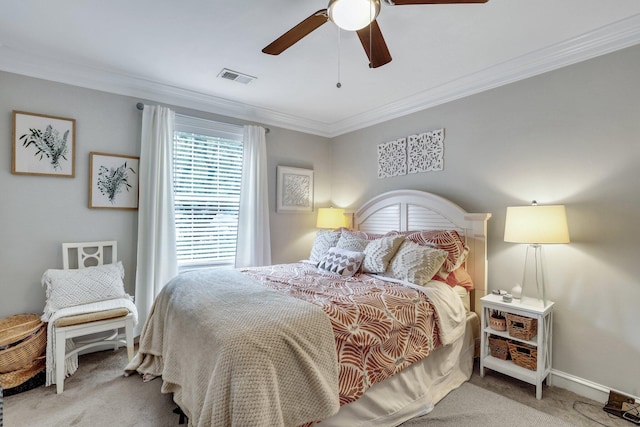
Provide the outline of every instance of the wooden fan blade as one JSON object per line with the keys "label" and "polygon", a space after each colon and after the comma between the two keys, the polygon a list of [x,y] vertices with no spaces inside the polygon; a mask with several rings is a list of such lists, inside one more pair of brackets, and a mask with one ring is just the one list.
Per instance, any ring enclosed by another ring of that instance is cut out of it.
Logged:
{"label": "wooden fan blade", "polygon": [[328,21],[327,9],[321,9],[310,16],[292,28],[262,50],[263,53],[274,55],[278,55],[299,41],[307,35]]}
{"label": "wooden fan blade", "polygon": [[375,19],[370,25],[357,31],[358,36],[366,53],[370,63],[370,68],[376,68],[389,63],[392,59],[389,51],[379,26]]}
{"label": "wooden fan blade", "polygon": [[432,4],[458,4],[479,3],[485,3],[489,0],[392,0],[393,5],[409,5]]}

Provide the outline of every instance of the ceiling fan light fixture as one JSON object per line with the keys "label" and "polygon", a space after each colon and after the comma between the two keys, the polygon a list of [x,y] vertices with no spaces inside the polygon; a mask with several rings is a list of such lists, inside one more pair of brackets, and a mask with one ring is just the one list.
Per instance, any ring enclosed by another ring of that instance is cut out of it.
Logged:
{"label": "ceiling fan light fixture", "polygon": [[329,19],[342,29],[349,31],[357,31],[369,25],[376,18],[380,11],[380,0],[330,0],[328,7],[328,15]]}

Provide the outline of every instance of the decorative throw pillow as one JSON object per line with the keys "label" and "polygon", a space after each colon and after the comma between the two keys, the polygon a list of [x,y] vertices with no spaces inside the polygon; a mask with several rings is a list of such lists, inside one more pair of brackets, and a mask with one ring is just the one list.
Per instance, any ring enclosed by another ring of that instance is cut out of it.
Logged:
{"label": "decorative throw pillow", "polygon": [[373,241],[369,240],[355,237],[352,234],[342,233],[336,245],[334,245],[338,248],[344,249],[357,252],[363,252],[367,245]]}
{"label": "decorative throw pillow", "polygon": [[49,268],[43,275],[41,281],[46,293],[46,303],[42,320],[47,322],[54,312],[62,308],[123,297],[129,298],[124,289],[124,268],[120,261],[116,264],[110,264],[79,269],[58,270]]}
{"label": "decorative throw pillow", "polygon": [[460,235],[454,230],[424,230],[408,234],[406,239],[425,246],[431,246],[446,251],[448,254],[443,266],[447,272],[452,272],[461,266],[464,262],[467,256],[469,249]]}
{"label": "decorative throw pillow", "polygon": [[398,250],[405,238],[404,236],[391,236],[389,237],[383,237],[369,242],[363,251],[365,256],[363,264],[363,271],[367,273],[385,273],[389,263]]}
{"label": "decorative throw pillow", "polygon": [[382,234],[373,233],[362,231],[357,231],[345,229],[343,229],[342,232],[345,235],[356,238],[370,240],[374,240],[385,236]]}
{"label": "decorative throw pillow", "polygon": [[397,252],[390,262],[388,272],[389,276],[400,280],[404,280],[422,286],[427,284],[434,276],[442,266],[447,255],[446,251],[426,246],[422,246],[406,239],[401,245]]}
{"label": "decorative throw pillow", "polygon": [[315,263],[320,262],[327,253],[331,247],[335,247],[341,235],[340,231],[319,230],[316,234],[315,240],[312,248],[309,259]]}
{"label": "decorative throw pillow", "polygon": [[364,258],[364,253],[352,251],[333,247],[335,248],[330,248],[328,252],[318,265],[318,268],[326,271],[344,276],[352,276],[358,272]]}
{"label": "decorative throw pillow", "polygon": [[442,281],[453,287],[459,286],[464,288],[468,291],[473,290],[474,286],[472,278],[463,266],[451,272],[447,272],[443,266],[440,270],[434,277],[434,280],[438,278]]}

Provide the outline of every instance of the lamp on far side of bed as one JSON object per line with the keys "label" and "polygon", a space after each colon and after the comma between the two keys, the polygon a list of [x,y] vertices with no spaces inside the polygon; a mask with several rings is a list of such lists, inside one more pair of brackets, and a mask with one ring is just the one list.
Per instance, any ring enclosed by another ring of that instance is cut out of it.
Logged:
{"label": "lamp on far side of bed", "polygon": [[[539,206],[534,200],[530,206],[507,207],[504,237],[504,242],[523,243],[527,244],[522,284],[521,303],[546,307],[547,303],[545,289],[543,263],[541,250],[543,244],[556,244],[569,243],[570,241],[565,209],[564,205],[555,205]],[[537,292],[537,299],[529,299],[525,292],[534,282]],[[533,266],[528,262],[533,256]]]}
{"label": "lamp on far side of bed", "polygon": [[335,229],[346,226],[345,218],[344,209],[340,208],[332,208],[319,208],[318,213],[316,227],[318,228],[331,229]]}

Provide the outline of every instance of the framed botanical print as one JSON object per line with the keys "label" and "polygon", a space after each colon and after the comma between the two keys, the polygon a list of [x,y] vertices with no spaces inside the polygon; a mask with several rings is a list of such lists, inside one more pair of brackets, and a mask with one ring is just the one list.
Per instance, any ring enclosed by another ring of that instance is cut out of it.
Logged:
{"label": "framed botanical print", "polygon": [[65,118],[13,110],[12,152],[12,174],[66,177],[75,177],[75,119]]}
{"label": "framed botanical print", "polygon": [[138,209],[139,191],[139,157],[91,152],[90,157],[89,208],[120,209]]}
{"label": "framed botanical print", "polygon": [[277,212],[313,212],[313,193],[314,189],[313,180],[313,170],[282,166],[277,166]]}

